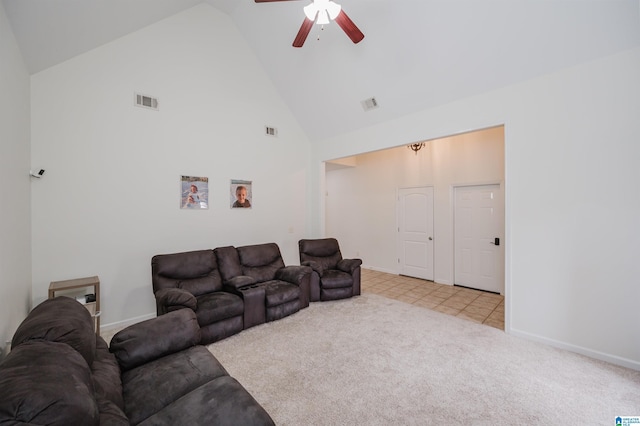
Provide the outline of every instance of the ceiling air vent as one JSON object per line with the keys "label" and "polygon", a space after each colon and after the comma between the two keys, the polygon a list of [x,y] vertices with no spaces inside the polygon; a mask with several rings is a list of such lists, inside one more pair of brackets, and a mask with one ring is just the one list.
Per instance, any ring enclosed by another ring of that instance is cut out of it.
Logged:
{"label": "ceiling air vent", "polygon": [[369,111],[375,109],[379,107],[379,105],[377,101],[374,97],[361,101],[361,104],[364,110],[365,111]]}
{"label": "ceiling air vent", "polygon": [[136,93],[134,98],[135,106],[154,110],[158,111],[158,102],[157,98],[155,98],[145,95]]}
{"label": "ceiling air vent", "polygon": [[268,136],[277,137],[278,132],[276,127],[265,126],[265,135]]}

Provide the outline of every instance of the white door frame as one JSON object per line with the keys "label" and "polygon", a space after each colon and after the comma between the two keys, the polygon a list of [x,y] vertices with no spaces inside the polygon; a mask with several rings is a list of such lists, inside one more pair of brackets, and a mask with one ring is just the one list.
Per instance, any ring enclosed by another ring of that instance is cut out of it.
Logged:
{"label": "white door frame", "polygon": [[507,230],[507,208],[505,194],[505,181],[481,181],[470,183],[460,183],[452,184],[450,188],[450,215],[451,219],[450,226],[450,234],[452,238],[451,251],[451,258],[452,260],[450,270],[451,284],[455,286],[455,195],[455,189],[461,187],[495,185],[499,185],[503,203],[503,226],[501,240],[502,252],[501,268],[499,268],[500,278],[503,284],[503,295],[505,298],[505,331],[506,327],[507,311],[510,307],[506,297],[508,288],[506,268],[507,268],[507,257],[508,253],[507,246],[508,235]]}

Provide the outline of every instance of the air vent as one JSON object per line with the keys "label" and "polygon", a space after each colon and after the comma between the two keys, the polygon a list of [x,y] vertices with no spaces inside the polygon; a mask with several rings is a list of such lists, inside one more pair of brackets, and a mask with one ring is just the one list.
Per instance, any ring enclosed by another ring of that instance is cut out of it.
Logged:
{"label": "air vent", "polygon": [[369,111],[375,109],[379,107],[379,105],[377,101],[374,97],[361,101],[361,104],[364,110],[365,111]]}
{"label": "air vent", "polygon": [[136,93],[134,98],[135,106],[154,110],[158,110],[158,102],[157,98],[153,98],[153,97],[141,94]]}
{"label": "air vent", "polygon": [[277,137],[278,132],[276,127],[265,126],[265,135],[268,136]]}

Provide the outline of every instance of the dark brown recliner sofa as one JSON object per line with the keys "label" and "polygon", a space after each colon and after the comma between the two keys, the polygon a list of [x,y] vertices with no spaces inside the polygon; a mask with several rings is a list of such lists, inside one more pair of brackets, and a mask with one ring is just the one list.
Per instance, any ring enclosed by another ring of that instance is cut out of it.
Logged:
{"label": "dark brown recliner sofa", "polygon": [[299,241],[299,252],[301,265],[310,266],[313,270],[310,286],[310,301],[318,301],[336,300],[347,298],[361,294],[361,259],[343,259],[337,239],[332,238],[323,239],[303,239]]}
{"label": "dark brown recliner sofa", "polygon": [[312,272],[310,268],[296,265],[285,266],[278,246],[274,243],[267,243],[238,247],[219,247],[214,250],[217,257],[224,286],[226,290],[234,292],[242,296],[245,302],[245,329],[266,322],[277,320],[292,314],[309,305],[309,286]]}
{"label": "dark brown recliner sofa", "polygon": [[0,424],[25,424],[58,426],[81,425],[213,425],[274,425],[273,420],[259,404],[222,366],[206,347],[197,345],[200,340],[200,329],[194,311],[182,309],[128,327],[114,336],[109,350],[105,341],[94,333],[92,318],[84,306],[70,298],[62,296],[47,300],[36,306],[18,328],[12,339],[12,350],[0,365]]}
{"label": "dark brown recliner sofa", "polygon": [[202,344],[208,344],[225,338],[244,330],[244,304],[241,297],[228,291],[224,291],[217,260],[212,249],[178,253],[154,255],[151,262],[153,291],[155,296],[158,316],[180,309],[187,308],[195,312],[199,324],[201,328]]}

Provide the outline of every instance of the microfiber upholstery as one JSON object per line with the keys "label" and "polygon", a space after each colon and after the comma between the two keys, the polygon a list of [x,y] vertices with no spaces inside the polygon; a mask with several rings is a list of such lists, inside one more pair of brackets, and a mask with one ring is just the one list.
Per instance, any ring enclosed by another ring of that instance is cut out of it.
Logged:
{"label": "microfiber upholstery", "polygon": [[62,295],[53,299],[46,300],[34,308],[29,315],[20,325],[13,336],[11,346],[14,348],[25,342],[32,340],[41,340],[68,344],[82,355],[88,365],[92,364],[95,356],[96,346],[95,334],[93,328],[93,321],[87,309],[74,299]]}
{"label": "microfiber upholstery", "polygon": [[258,282],[263,282],[275,279],[276,272],[285,266],[278,246],[274,243],[268,243],[266,244],[238,247],[238,255],[242,270],[242,275],[253,277]]}
{"label": "microfiber upholstery", "polygon": [[151,262],[153,291],[155,296],[158,316],[182,309],[187,309],[195,312],[198,323],[202,329],[201,338],[201,344],[208,344],[239,332],[243,329],[244,302],[239,295],[224,291],[217,258],[213,250],[198,250],[186,252],[154,255]]}
{"label": "microfiber upholstery", "polygon": [[[35,308],[19,326],[13,340],[15,347],[0,364],[0,425],[6,425],[99,426],[160,425],[274,425],[273,420],[260,405],[224,368],[206,347],[199,345],[201,329],[192,310],[180,309],[153,319],[134,324],[115,334],[109,348],[104,340],[93,332],[93,321],[84,306],[70,298],[59,297],[42,303]],[[93,360],[89,364],[81,351],[93,353]],[[59,324],[68,324],[66,329]]]}
{"label": "microfiber upholstery", "polygon": [[355,296],[361,293],[361,282],[360,278],[362,259],[343,259],[338,242],[335,238],[325,238],[323,239],[303,239],[299,241],[299,253],[301,265],[309,266],[313,271],[310,281],[310,301],[327,300],[336,300]]}
{"label": "microfiber upholstery", "polygon": [[128,370],[162,357],[168,354],[174,353],[198,344],[200,340],[200,329],[194,311],[184,309],[169,313],[153,319],[137,323],[135,327],[129,327],[115,334],[110,343],[110,350],[115,356],[122,370]]}
{"label": "microfiber upholstery", "polygon": [[[102,337],[96,335],[96,356],[91,368],[94,389],[99,402],[103,399],[116,405],[119,409],[121,414],[124,408],[122,384],[120,378],[120,367],[114,355],[109,350],[108,346]],[[104,410],[100,409],[101,413],[106,410],[106,406],[103,406]]]}
{"label": "microfiber upholstery", "polygon": [[[126,402],[125,411],[132,424],[137,424],[154,414],[162,410],[169,404],[214,379],[229,374],[204,346],[195,346],[166,356],[149,363],[144,364],[123,373],[122,377],[124,393],[124,398]],[[189,424],[179,422],[175,424]],[[195,411],[203,411],[199,409]]]}
{"label": "microfiber upholstery", "polygon": [[292,314],[309,305],[309,289],[311,273],[311,268],[304,266],[285,266],[279,247],[274,243],[265,243],[234,248],[230,246],[217,248],[214,251],[217,257],[224,288],[241,296],[245,302],[245,310],[244,317],[245,329],[262,323],[279,319]]}
{"label": "microfiber upholstery", "polygon": [[[160,426],[193,425],[197,424],[223,426],[252,426],[271,425],[275,424],[268,414],[244,388],[233,378],[229,376],[222,376],[214,380],[210,381],[184,396],[168,406],[163,410],[140,423],[141,426]],[[211,409],[206,411],[198,410],[203,404]]]}
{"label": "microfiber upholstery", "polygon": [[157,255],[152,258],[152,279],[154,291],[164,288],[180,288],[196,296],[222,290],[222,282],[218,271],[217,260],[212,250],[195,251],[161,255]]}
{"label": "microfiber upholstery", "polygon": [[98,406],[94,394],[90,368],[80,353],[66,343],[32,340],[21,344],[14,348],[0,366],[0,424],[25,424],[66,426],[71,425],[98,425],[100,416]]}

